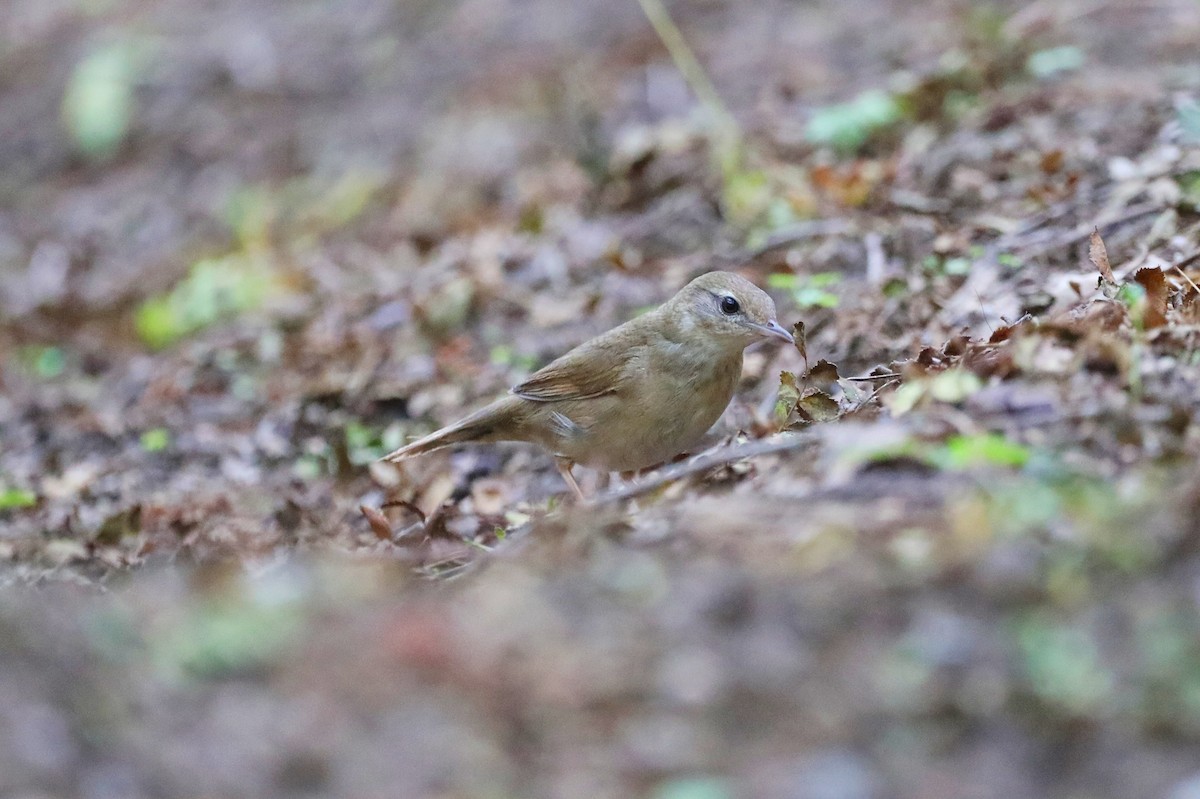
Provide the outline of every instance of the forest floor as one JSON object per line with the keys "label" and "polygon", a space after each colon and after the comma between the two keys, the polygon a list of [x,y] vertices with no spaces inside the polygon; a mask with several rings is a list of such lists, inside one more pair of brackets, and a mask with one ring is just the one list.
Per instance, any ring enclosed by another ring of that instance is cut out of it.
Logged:
{"label": "forest floor", "polygon": [[[941,797],[1200,798],[1200,7],[1190,0],[1009,3],[726,0],[668,6],[703,69],[669,53],[637,3],[221,0],[8,0],[0,15],[0,797],[362,797],[772,799]],[[804,350],[772,344],[748,352],[742,386],[704,453],[574,505],[546,454],[516,444],[460,448],[389,467],[378,456],[483,404],[556,355],[666,298],[693,276],[714,268],[737,270],[774,293],[783,324],[804,323]]]}

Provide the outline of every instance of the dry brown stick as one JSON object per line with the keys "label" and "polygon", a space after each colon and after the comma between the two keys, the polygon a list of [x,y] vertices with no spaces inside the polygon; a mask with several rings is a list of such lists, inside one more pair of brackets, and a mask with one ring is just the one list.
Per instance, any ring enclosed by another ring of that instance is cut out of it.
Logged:
{"label": "dry brown stick", "polygon": [[807,220],[783,227],[773,232],[762,245],[739,254],[742,260],[752,260],[773,251],[791,246],[809,239],[842,235],[850,232],[853,228],[853,224],[849,219],[834,218],[828,219]]}
{"label": "dry brown stick", "polygon": [[[795,449],[817,441],[817,437],[804,433],[788,433],[735,446],[727,446],[715,448],[691,460],[655,471],[641,481],[598,496],[584,505],[584,509],[636,497],[654,490],[668,483],[708,469],[750,457]],[[540,520],[536,517],[507,532],[503,544],[488,552],[462,553],[422,567],[420,571],[439,580],[458,578],[484,567],[498,557],[509,556]],[[429,569],[463,559],[463,564],[439,573],[429,573]]]}
{"label": "dry brown stick", "polygon": [[1200,289],[1183,268],[1177,265],[1176,265],[1171,268],[1179,273],[1179,274],[1186,282],[1194,292],[1200,293]]}
{"label": "dry brown stick", "polygon": [[1019,240],[1027,237],[1041,228],[1080,208],[1080,198],[1076,197],[1069,200],[1058,203],[1036,214],[1027,217],[1020,221],[1015,228],[999,237],[994,243],[999,249],[1006,249]]}
{"label": "dry brown stick", "polygon": [[1047,240],[1039,242],[1035,240],[1024,244],[1014,243],[1010,249],[1026,258],[1038,256],[1055,249],[1084,241],[1096,230],[1107,230],[1117,226],[1131,222],[1163,209],[1162,204],[1155,202],[1146,202],[1128,208],[1116,216],[1081,224],[1063,234],[1052,236]]}
{"label": "dry brown stick", "polygon": [[598,505],[627,499],[648,493],[664,485],[694,474],[706,471],[712,468],[755,456],[797,449],[816,442],[816,437],[803,433],[784,433],[769,439],[762,439],[738,445],[717,448],[687,461],[660,469],[631,484],[595,497],[589,504]]}
{"label": "dry brown stick", "polygon": [[[1177,262],[1171,265],[1171,267],[1181,272],[1190,284],[1192,282],[1183,271],[1183,268],[1190,265],[1195,262],[1200,261],[1200,249],[1197,250],[1182,258]],[[1194,283],[1192,288],[1195,288]]]}
{"label": "dry brown stick", "polygon": [[1073,196],[1049,206],[1019,221],[1015,228],[1005,233],[991,243],[1000,250],[1011,249],[1017,242],[1035,240],[1035,235],[1040,229],[1073,213],[1082,213],[1086,205],[1104,204],[1111,200],[1113,192],[1110,186],[1095,187],[1089,184],[1079,186]]}
{"label": "dry brown stick", "polygon": [[881,373],[881,374],[861,376],[842,378],[846,381],[864,382],[882,379],[892,379],[901,377],[902,375],[896,372]]}

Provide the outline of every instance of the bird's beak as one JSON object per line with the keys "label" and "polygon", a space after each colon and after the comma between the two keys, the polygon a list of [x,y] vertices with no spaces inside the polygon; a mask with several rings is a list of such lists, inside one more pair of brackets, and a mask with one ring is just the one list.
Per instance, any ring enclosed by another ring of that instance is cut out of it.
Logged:
{"label": "bird's beak", "polygon": [[793,336],[773,319],[766,324],[762,325],[753,323],[750,326],[757,331],[764,337],[780,339],[790,344],[794,343]]}

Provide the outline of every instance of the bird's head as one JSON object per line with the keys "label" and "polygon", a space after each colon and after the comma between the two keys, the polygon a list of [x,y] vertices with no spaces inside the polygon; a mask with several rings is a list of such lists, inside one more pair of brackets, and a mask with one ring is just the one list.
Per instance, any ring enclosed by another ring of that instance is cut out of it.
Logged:
{"label": "bird's head", "polygon": [[775,304],[770,296],[745,278],[730,272],[714,271],[698,277],[685,286],[668,304],[677,314],[680,327],[686,331],[695,327],[714,339],[743,347],[763,339],[772,338],[792,343],[793,339],[790,333],[777,322]]}

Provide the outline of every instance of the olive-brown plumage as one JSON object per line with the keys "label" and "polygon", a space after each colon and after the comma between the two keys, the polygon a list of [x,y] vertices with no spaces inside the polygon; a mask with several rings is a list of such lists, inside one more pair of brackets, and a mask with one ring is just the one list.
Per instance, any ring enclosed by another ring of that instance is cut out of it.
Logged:
{"label": "olive-brown plumage", "polygon": [[772,298],[753,284],[732,272],[710,272],[695,279],[664,304],[581,345],[540,369],[504,397],[451,425],[399,449],[383,458],[393,462],[461,442],[522,441],[538,444],[555,455],[561,472],[576,494],[581,494],[569,468],[576,463],[606,471],[632,471],[663,462],[695,445],[722,414],[733,395],[741,373],[743,349],[768,336],[791,342],[791,336],[777,323]]}

